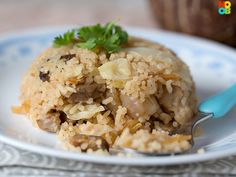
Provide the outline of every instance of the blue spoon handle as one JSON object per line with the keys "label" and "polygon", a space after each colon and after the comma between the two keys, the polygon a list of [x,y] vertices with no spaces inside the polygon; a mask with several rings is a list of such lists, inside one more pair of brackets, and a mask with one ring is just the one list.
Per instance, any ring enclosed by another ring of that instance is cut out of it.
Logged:
{"label": "blue spoon handle", "polygon": [[227,89],[205,100],[199,105],[199,111],[205,113],[211,113],[213,114],[213,118],[218,118],[223,117],[226,113],[230,111],[233,106],[236,105],[236,84],[234,84],[234,85]]}

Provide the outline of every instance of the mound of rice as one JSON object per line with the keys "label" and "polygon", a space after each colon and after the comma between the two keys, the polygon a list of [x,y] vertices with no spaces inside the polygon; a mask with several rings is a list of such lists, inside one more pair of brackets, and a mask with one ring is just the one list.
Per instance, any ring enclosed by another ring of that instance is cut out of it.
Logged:
{"label": "mound of rice", "polygon": [[21,106],[12,108],[14,112],[26,114],[33,122],[35,126],[45,131],[57,133],[60,138],[67,148],[78,151],[85,152],[107,152],[110,148],[121,147],[125,147],[147,152],[177,152],[187,150],[190,146],[189,141],[192,136],[186,135],[170,135],[171,131],[178,129],[193,121],[194,114],[196,113],[196,104],[195,87],[188,68],[172,51],[158,44],[152,42],[137,38],[130,37],[127,46],[119,52],[108,55],[101,51],[94,52],[87,49],[78,48],[72,45],[58,48],[51,47],[41,54],[33,63],[26,74],[22,82],[20,101],[21,99]]}

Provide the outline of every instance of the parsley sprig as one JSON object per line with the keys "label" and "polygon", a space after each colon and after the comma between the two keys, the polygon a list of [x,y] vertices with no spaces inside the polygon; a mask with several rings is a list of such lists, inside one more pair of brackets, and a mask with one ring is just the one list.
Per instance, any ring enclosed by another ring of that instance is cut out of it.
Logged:
{"label": "parsley sprig", "polygon": [[59,47],[68,45],[72,44],[78,46],[76,47],[86,48],[91,50],[98,49],[102,49],[109,53],[115,52],[120,50],[122,45],[124,45],[128,40],[128,36],[127,32],[123,30],[120,26],[114,24],[114,23],[110,22],[103,26],[99,24],[98,24],[91,26],[85,26],[78,29],[74,29],[70,31],[68,31],[62,35],[55,37],[54,41],[54,45],[55,47]]}

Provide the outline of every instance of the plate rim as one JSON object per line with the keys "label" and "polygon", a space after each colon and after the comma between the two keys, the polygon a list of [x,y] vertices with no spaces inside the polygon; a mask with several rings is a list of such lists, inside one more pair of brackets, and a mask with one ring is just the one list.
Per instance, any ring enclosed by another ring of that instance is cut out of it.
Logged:
{"label": "plate rim", "polygon": [[205,161],[214,160],[236,154],[236,150],[232,148],[221,154],[217,151],[209,152],[205,154],[186,154],[174,156],[144,157],[137,157],[133,158],[127,157],[111,156],[107,156],[95,154],[85,154],[77,152],[55,149],[47,147],[40,145],[31,144],[27,142],[22,142],[19,140],[9,137],[2,135],[0,131],[0,141],[18,148],[22,150],[26,150],[32,152],[42,155],[48,155],[48,156],[60,158],[86,162],[90,162],[100,164],[114,165],[145,166],[165,166],[180,165],[190,163],[204,162]]}

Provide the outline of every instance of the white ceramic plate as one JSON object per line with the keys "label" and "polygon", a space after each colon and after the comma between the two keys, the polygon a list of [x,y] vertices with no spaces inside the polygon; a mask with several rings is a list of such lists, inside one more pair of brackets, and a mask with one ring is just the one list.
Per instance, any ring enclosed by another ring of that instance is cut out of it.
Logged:
{"label": "white ceramic plate", "polygon": [[[44,49],[50,45],[54,36],[65,31],[69,28],[57,28],[37,29],[22,33],[3,35],[0,38],[0,140],[4,142],[23,149],[43,154],[59,157],[84,161],[112,164],[131,165],[166,165],[179,164],[202,161],[228,156],[236,154],[236,109],[232,110],[225,118],[206,122],[203,126],[205,134],[196,140],[204,146],[205,154],[199,154],[195,153],[182,155],[161,157],[135,157],[129,158],[112,156],[108,157],[88,154],[84,154],[66,151],[62,149],[55,135],[44,132],[33,127],[31,123],[26,117],[13,114],[11,111],[11,106],[18,105],[18,101],[20,80],[34,58]],[[236,54],[235,50],[222,45],[205,40],[184,35],[160,31],[156,31],[134,28],[127,28],[128,32],[133,35],[159,42],[174,50],[189,66],[197,87],[197,91],[200,100],[221,90],[226,88],[236,81]]]}

